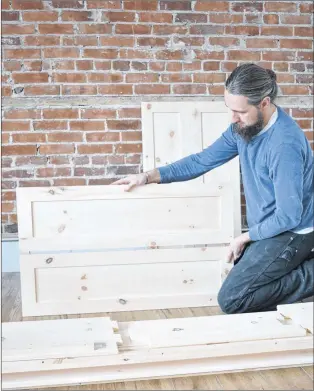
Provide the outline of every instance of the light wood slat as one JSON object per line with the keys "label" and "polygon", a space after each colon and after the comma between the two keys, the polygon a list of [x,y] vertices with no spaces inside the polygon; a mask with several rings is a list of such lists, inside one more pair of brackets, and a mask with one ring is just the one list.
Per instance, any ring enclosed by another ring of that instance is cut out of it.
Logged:
{"label": "light wood slat", "polygon": [[313,312],[313,302],[306,303],[302,303],[286,304],[277,306],[277,311],[286,317],[291,319],[294,323],[299,325],[306,329],[313,334],[314,323]]}
{"label": "light wood slat", "polygon": [[16,322],[2,323],[2,361],[9,361],[47,359],[51,358],[55,359],[67,357],[92,356],[95,357],[100,356],[118,354],[117,342],[121,339],[115,336],[113,330],[113,325],[110,318],[88,318],[83,319],[46,320],[40,321]]}
{"label": "light wood slat", "polygon": [[224,343],[264,339],[305,336],[307,332],[298,325],[294,324],[283,324],[283,319],[279,316],[274,316],[274,312],[257,313],[248,314],[239,314],[223,316],[220,315],[216,316],[197,318],[172,319],[137,322],[131,325],[128,331],[131,339],[136,346],[165,347],[185,346],[218,343]]}
{"label": "light wood slat", "polygon": [[19,215],[20,252],[24,253],[35,252],[89,250],[136,247],[151,247],[162,246],[229,243],[232,237],[233,224],[232,215],[232,195],[227,185],[204,186],[188,188],[184,184],[152,185],[138,188],[129,193],[125,192],[123,186],[93,186],[89,193],[85,187],[49,188],[18,188],[17,202],[19,206],[19,211],[28,210],[31,203],[31,213]]}
{"label": "light wood slat", "polygon": [[[143,141],[143,166],[144,172],[171,163],[191,154],[199,152],[211,145],[227,129],[230,124],[229,111],[223,102],[143,102],[141,107],[142,111]],[[192,186],[198,183],[219,183],[222,181],[231,185],[233,193],[234,236],[240,235],[241,231],[240,169],[239,168],[239,159],[238,156],[221,166],[218,167],[202,176],[188,182]]]}

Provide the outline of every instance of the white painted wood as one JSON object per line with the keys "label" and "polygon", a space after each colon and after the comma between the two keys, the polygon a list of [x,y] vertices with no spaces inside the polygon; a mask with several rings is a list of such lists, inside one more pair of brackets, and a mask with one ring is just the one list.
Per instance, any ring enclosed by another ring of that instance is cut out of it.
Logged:
{"label": "white painted wood", "polygon": [[173,308],[191,306],[207,306],[217,305],[217,295],[223,279],[221,272],[221,264],[226,255],[227,247],[204,247],[198,248],[94,252],[82,253],[22,254],[20,258],[22,276],[21,274],[22,306],[23,316],[29,316],[106,312],[159,308]]}
{"label": "white painted wood", "polygon": [[196,318],[163,319],[151,321],[143,321],[132,324],[128,330],[131,340],[137,346],[148,346],[152,348],[159,347],[171,347],[182,346],[223,343],[264,339],[305,336],[306,332],[303,328],[295,324],[283,324],[280,316],[276,316],[271,312],[260,313],[259,312],[250,314],[240,314],[221,316],[215,316]]}
{"label": "white painted wood", "polygon": [[110,318],[89,318],[85,319],[73,319],[53,320],[18,322],[6,322],[2,323],[2,361],[8,361],[54,359],[75,356],[100,356],[117,354],[118,350]]}
{"label": "white painted wood", "polygon": [[298,303],[281,305],[277,306],[277,311],[285,317],[289,318],[295,323],[306,329],[313,334],[314,323],[313,312],[313,302],[309,302],[307,303]]}
{"label": "white painted wood", "polygon": [[[199,152],[211,145],[228,127],[230,123],[229,113],[228,109],[223,102],[142,102],[143,146],[143,166],[144,172],[171,163],[191,154]],[[241,211],[240,188],[240,177],[239,160],[237,156],[234,159],[196,179],[189,181],[192,187],[197,183],[229,183],[232,188],[233,202],[234,226],[233,235],[238,236],[241,232]]]}

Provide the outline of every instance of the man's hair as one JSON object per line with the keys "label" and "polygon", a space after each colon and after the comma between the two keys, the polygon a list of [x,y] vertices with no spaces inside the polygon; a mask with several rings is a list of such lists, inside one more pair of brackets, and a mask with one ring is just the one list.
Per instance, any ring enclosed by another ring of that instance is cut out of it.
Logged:
{"label": "man's hair", "polygon": [[267,95],[272,103],[273,103],[277,96],[278,88],[276,81],[276,74],[272,70],[263,68],[257,65],[249,63],[241,65],[234,69],[226,81],[225,85],[228,92],[234,95],[238,95],[247,96],[249,104],[257,106]]}

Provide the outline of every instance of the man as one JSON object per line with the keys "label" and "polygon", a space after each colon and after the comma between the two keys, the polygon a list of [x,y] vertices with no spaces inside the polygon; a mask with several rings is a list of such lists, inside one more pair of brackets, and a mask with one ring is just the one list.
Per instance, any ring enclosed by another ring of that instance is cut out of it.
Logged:
{"label": "man", "polygon": [[303,132],[292,118],[274,103],[277,93],[276,75],[273,71],[264,69],[254,64],[245,64],[236,68],[227,79],[225,87],[225,103],[232,113],[232,123],[217,141],[202,151],[183,158],[173,163],[145,173],[134,175],[118,180],[115,184],[127,185],[126,190],[149,183],[166,183],[191,180],[227,162],[239,154],[243,184],[246,200],[249,231],[232,240],[227,259],[235,264],[219,291],[218,300],[221,309],[226,313],[236,313],[275,310],[277,305],[299,301],[314,294],[313,158],[311,148]]}

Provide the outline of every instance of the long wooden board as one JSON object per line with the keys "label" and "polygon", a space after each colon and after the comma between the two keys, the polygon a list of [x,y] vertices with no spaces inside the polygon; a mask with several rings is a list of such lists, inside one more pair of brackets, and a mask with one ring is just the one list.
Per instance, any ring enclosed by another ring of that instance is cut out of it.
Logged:
{"label": "long wooden board", "polygon": [[284,316],[291,319],[302,327],[307,330],[313,334],[314,331],[313,302],[309,302],[307,303],[296,303],[292,304],[280,305],[277,307],[278,311]]}
{"label": "long wooden board", "polygon": [[[176,161],[186,156],[200,152],[215,142],[230,125],[230,118],[228,109],[223,102],[196,102],[143,102],[141,107],[143,130],[142,128],[143,150],[143,168],[145,171],[160,167]],[[189,181],[189,185],[193,186],[197,183],[219,183],[223,182],[231,185],[233,196],[234,233],[235,237],[241,234],[241,220],[240,177],[239,158],[237,156],[228,162],[214,169],[202,176]]]}

